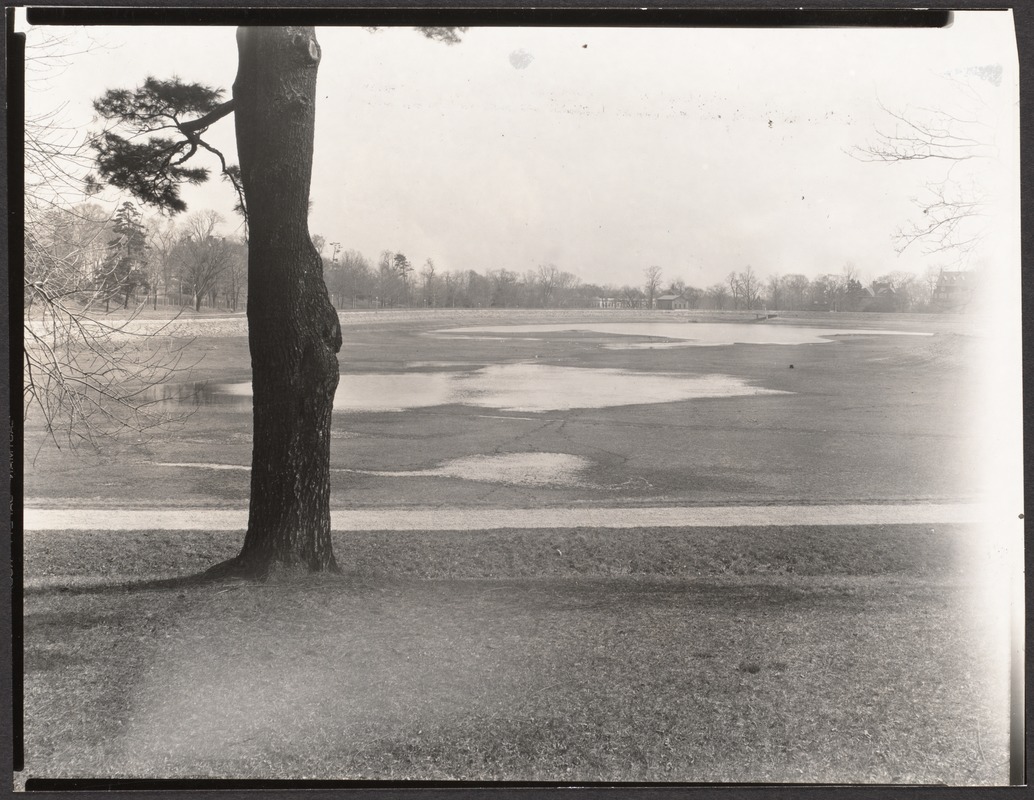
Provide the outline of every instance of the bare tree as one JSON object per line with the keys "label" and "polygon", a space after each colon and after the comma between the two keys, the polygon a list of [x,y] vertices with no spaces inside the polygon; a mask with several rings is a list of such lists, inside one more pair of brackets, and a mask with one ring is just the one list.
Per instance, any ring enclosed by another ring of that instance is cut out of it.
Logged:
{"label": "bare tree", "polygon": [[230,243],[230,249],[227,267],[223,272],[223,276],[226,288],[225,293],[228,297],[231,310],[236,313],[242,297],[246,292],[248,280],[248,263],[247,242],[242,239]]}
{"label": "bare tree", "polygon": [[558,306],[567,304],[569,291],[578,285],[579,281],[576,275],[559,269],[554,263],[538,266],[536,273],[529,273],[527,281],[530,289],[533,283],[538,284],[540,305],[545,308]]}
{"label": "bare tree", "polygon": [[577,275],[567,271],[561,271],[557,278],[556,289],[558,298],[557,303],[561,306],[567,306],[570,301],[570,296],[573,290],[577,289],[580,284],[580,280]]}
{"label": "bare tree", "polygon": [[733,308],[739,307],[741,299],[741,287],[740,278],[734,270],[726,276],[726,282],[728,285],[729,296],[731,296]]}
{"label": "bare tree", "polygon": [[227,241],[226,237],[217,234],[217,228],[224,221],[220,214],[211,210],[202,210],[187,217],[177,251],[177,257],[181,268],[180,281],[191,293],[195,311],[200,310],[202,300],[217,284],[222,274],[231,264],[232,242]]}
{"label": "bare tree", "polygon": [[706,294],[712,307],[716,310],[720,310],[724,309],[729,296],[728,290],[725,284],[721,283],[717,283],[706,289]]}
{"label": "bare tree", "polygon": [[398,304],[398,300],[400,293],[400,285],[401,279],[399,274],[394,268],[395,254],[388,250],[383,250],[378,261],[377,288],[379,305],[383,307],[392,307]]}
{"label": "bare tree", "polygon": [[630,286],[623,286],[620,291],[620,296],[622,307],[634,309],[646,308],[646,294],[641,288]]}
{"label": "bare tree", "polygon": [[738,274],[737,282],[741,298],[745,308],[749,310],[757,307],[760,302],[761,283],[757,276],[749,264],[745,270]]}
{"label": "bare tree", "polygon": [[647,307],[653,309],[655,302],[655,298],[660,287],[662,272],[661,267],[653,265],[643,270],[646,277],[645,286],[645,290],[647,301]]}
{"label": "bare tree", "polygon": [[429,257],[425,262],[421,274],[424,279],[424,304],[432,307],[436,307],[437,303],[436,291],[437,287],[435,280],[436,268],[433,260]]}
{"label": "bare tree", "polygon": [[166,302],[168,301],[168,293],[172,283],[173,252],[180,236],[174,219],[158,216],[147,221],[147,238],[151,256],[148,262],[150,266],[149,282],[153,310],[157,309],[159,289],[164,293]]}
{"label": "bare tree", "polygon": [[542,307],[551,307],[559,279],[560,271],[553,263],[544,265],[539,265],[537,269],[536,280],[540,287]]}
{"label": "bare tree", "polygon": [[783,309],[783,283],[780,275],[770,275],[767,282],[768,296],[768,307],[771,309]]}
{"label": "bare tree", "polygon": [[108,243],[112,236],[113,219],[110,213],[95,203],[86,203],[70,208],[31,208],[26,215],[26,224],[24,273],[26,310],[30,310],[34,302],[41,300],[38,290],[45,287],[50,297],[88,304],[95,290],[92,280],[101,270],[109,255]]}
{"label": "bare tree", "polygon": [[799,310],[805,307],[810,282],[806,276],[798,273],[784,275],[780,280],[781,294],[783,298],[783,308],[790,310]]}
{"label": "bare tree", "polygon": [[[29,115],[25,120],[24,167],[23,373],[22,414],[26,426],[39,425],[46,433],[38,447],[49,441],[56,446],[99,445],[99,438],[128,432],[140,433],[182,417],[153,404],[153,389],[183,367],[184,350],[191,342],[166,336],[162,329],[148,331],[134,323],[135,312],[114,321],[97,313],[104,296],[94,279],[103,268],[113,230],[113,215],[95,203],[84,204],[83,179],[92,164],[82,126],[69,124],[56,111]],[[35,28],[27,44],[27,70],[40,80],[67,66],[72,55],[64,39]]]}
{"label": "bare tree", "polygon": [[444,300],[445,307],[455,307],[456,299],[456,288],[457,280],[452,272],[447,272],[442,277],[442,281],[445,293]]}
{"label": "bare tree", "polygon": [[494,307],[510,308],[518,306],[520,290],[519,277],[516,272],[505,269],[491,270],[487,276],[491,285],[491,295],[490,304]]}
{"label": "bare tree", "polygon": [[341,253],[328,280],[328,287],[341,298],[350,297],[350,308],[357,308],[361,297],[368,302],[373,294],[376,280],[369,261],[363,254],[356,250],[350,249]]}

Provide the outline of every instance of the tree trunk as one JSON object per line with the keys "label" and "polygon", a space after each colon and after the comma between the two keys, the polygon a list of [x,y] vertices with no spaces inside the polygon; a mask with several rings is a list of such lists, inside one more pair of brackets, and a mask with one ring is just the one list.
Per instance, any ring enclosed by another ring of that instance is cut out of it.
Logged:
{"label": "tree trunk", "polygon": [[229,565],[230,571],[261,578],[280,571],[337,571],[330,536],[329,448],[332,403],[340,375],[336,354],[342,344],[339,322],[327,294],[321,261],[309,233],[307,219],[313,152],[316,76],[321,51],[311,27],[238,28],[239,69],[233,90],[238,151],[249,224],[247,319],[252,363],[254,428],[249,522],[243,549]]}

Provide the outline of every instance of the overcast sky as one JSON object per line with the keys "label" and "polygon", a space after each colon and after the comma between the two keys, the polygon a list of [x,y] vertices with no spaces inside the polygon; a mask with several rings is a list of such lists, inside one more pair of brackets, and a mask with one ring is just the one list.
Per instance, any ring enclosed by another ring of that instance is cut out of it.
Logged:
{"label": "overcast sky", "polygon": [[[974,87],[990,105],[983,112],[1011,176],[1016,134],[1017,65],[1012,18],[1008,12],[962,12],[948,29],[614,29],[474,28],[454,47],[427,40],[411,29],[318,28],[321,43],[311,231],[376,259],[381,250],[403,251],[416,266],[431,256],[441,270],[508,268],[521,273],[551,262],[591,283],[640,284],[644,267],[659,265],[665,277],[705,287],[750,264],[759,274],[839,272],[849,261],[868,279],[899,268],[918,272],[945,259],[894,250],[892,234],[919,213],[911,202],[925,183],[943,175],[943,165],[924,162],[871,165],[848,155],[888,121],[879,104],[901,112],[927,106],[965,110],[965,92]],[[136,28],[71,29],[74,40],[97,42],[44,84],[29,86],[28,113],[64,105],[65,121],[89,129],[92,100],[108,88],[133,88],[149,75],[203,82],[230,90],[236,68],[235,39],[230,28]],[[229,186],[213,179],[206,187],[183,191],[191,210],[215,208],[235,227]],[[212,127],[208,137],[227,154],[234,152],[232,119]]]}

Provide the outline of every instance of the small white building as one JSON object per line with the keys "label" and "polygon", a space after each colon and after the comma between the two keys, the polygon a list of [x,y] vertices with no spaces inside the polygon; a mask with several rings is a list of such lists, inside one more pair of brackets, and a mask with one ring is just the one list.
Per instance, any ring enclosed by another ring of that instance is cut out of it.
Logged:
{"label": "small white building", "polygon": [[690,306],[689,301],[683,294],[666,294],[659,296],[656,300],[656,308],[660,310],[673,310],[688,309]]}

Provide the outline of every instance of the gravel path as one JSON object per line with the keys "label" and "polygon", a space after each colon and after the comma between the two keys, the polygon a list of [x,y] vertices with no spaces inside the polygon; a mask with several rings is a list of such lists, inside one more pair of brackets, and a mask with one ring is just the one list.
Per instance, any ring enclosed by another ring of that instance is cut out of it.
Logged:
{"label": "gravel path", "polygon": [[[616,529],[662,527],[740,527],[818,525],[861,525],[973,523],[988,520],[987,511],[980,504],[949,504],[849,505],[802,506],[790,505],[701,507],[490,509],[460,508],[348,509],[332,510],[332,528],[336,531],[385,530],[432,531],[508,529],[595,528]],[[239,530],[247,527],[246,509],[109,509],[24,509],[25,531],[54,530]]]}

